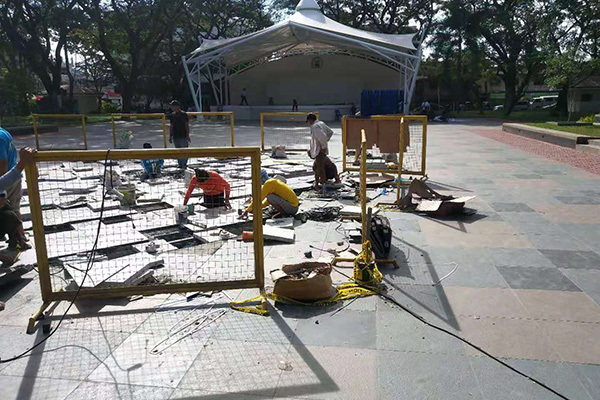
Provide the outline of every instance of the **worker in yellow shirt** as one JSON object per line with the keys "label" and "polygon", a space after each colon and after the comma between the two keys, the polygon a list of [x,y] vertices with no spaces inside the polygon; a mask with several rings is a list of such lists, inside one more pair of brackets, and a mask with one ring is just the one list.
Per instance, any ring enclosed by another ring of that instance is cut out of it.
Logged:
{"label": "worker in yellow shirt", "polygon": [[[268,205],[272,205],[279,213],[281,217],[294,216],[298,211],[299,201],[293,189],[286,184],[285,178],[279,176],[267,180],[262,187],[261,193],[262,209],[266,208]],[[240,216],[240,218],[247,218],[249,213],[252,211],[252,202],[248,207]]]}

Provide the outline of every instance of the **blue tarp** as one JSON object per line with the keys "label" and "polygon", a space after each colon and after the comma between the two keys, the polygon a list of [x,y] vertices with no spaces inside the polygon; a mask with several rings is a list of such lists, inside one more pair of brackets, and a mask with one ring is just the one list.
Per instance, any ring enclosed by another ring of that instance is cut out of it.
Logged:
{"label": "blue tarp", "polygon": [[361,94],[361,116],[382,115],[397,114],[402,111],[402,104],[404,96],[402,90],[363,90]]}

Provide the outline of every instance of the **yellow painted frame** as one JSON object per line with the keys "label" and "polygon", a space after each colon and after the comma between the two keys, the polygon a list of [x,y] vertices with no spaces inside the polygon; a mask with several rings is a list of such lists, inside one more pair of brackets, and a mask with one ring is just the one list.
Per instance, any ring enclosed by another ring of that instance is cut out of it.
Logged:
{"label": "yellow painted frame", "polygon": [[33,126],[36,145],[36,149],[39,151],[40,149],[39,142],[37,118],[39,117],[46,118],[80,119],[81,119],[81,123],[82,127],[84,143],[84,148],[86,151],[88,147],[87,144],[87,137],[85,119],[85,114],[32,114]]}
{"label": "yellow painted frame", "polygon": [[162,113],[112,113],[111,116],[111,121],[113,140],[113,145],[116,150],[117,145],[116,134],[116,130],[114,121],[115,117],[142,117],[151,119],[153,118],[158,119],[162,119],[163,135],[164,148],[168,147],[167,141],[166,120],[166,114]]}
{"label": "yellow painted frame", "polygon": [[[260,114],[260,118],[261,140],[261,150],[265,152],[265,140],[264,121],[264,117],[275,116],[279,117],[290,116],[305,116],[309,113],[303,112],[265,112]],[[286,151],[306,151],[309,147],[301,149],[290,149],[286,148]],[[314,112],[318,119],[320,115],[319,112]]]}
{"label": "yellow painted frame", "polygon": [[[427,117],[413,115],[409,116],[399,115],[376,115],[369,118],[373,120],[398,120],[402,122],[402,118],[406,123],[410,123],[407,121],[421,121],[423,124],[423,146],[421,156],[421,171],[412,171],[402,170],[402,173],[411,175],[426,176],[426,155],[427,133]],[[348,117],[344,116],[342,119],[342,161],[343,171],[357,172],[361,169],[347,165],[347,124]],[[367,172],[378,173],[386,173],[388,174],[396,171],[392,169],[372,168],[367,168]],[[400,179],[401,173],[398,173],[398,182]],[[399,161],[403,157],[399,157]],[[400,135],[401,139],[402,142],[402,135]]]}
{"label": "yellow painted frame", "polygon": [[[215,157],[229,158],[234,157],[251,157],[252,197],[256,199],[261,198],[261,152],[259,147],[237,147],[235,148],[203,148],[163,149],[88,151],[75,150],[71,151],[41,151],[34,155],[34,162],[26,166],[26,173],[39,276],[43,305],[29,320],[27,332],[32,333],[36,321],[51,303],[64,300],[71,301],[76,291],[53,291],[51,281],[39,187],[36,163],[47,161],[92,161],[117,160],[159,158],[165,159]],[[144,286],[133,286],[113,288],[82,288],[77,298],[96,298],[119,297],[138,295],[151,295],[163,293],[174,293],[249,288],[258,288],[264,296],[264,259],[263,248],[264,244],[261,203],[256,200],[253,204],[254,255],[255,273],[254,279],[235,281],[191,283]]]}
{"label": "yellow painted frame", "polygon": [[229,116],[230,120],[231,140],[231,146],[234,147],[235,145],[234,122],[234,113],[232,112],[185,112],[189,115],[200,116]]}
{"label": "yellow painted frame", "polygon": [[[360,151],[361,155],[360,160],[360,191],[361,215],[362,243],[364,243],[368,240],[367,231],[367,185],[366,176],[368,171],[366,163],[367,159],[367,154],[366,150],[367,144],[366,133],[363,128],[361,131],[361,147]],[[341,262],[354,262],[355,258],[336,257],[331,261],[334,266]],[[383,264],[390,264],[399,269],[399,266],[395,260],[389,259],[376,259],[375,262]]]}

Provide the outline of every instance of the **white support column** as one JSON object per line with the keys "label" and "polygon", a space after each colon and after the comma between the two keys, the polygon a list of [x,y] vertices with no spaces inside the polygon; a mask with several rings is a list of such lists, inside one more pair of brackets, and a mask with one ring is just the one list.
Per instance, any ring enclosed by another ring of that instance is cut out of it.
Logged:
{"label": "white support column", "polygon": [[[195,90],[194,87],[193,81],[190,75],[190,73],[186,60],[185,56],[182,56],[182,62],[188,83],[190,91],[190,94],[194,102],[194,104],[196,108],[196,110],[201,111],[199,104],[201,104],[201,95],[199,100]],[[199,91],[201,93],[200,88]]]}
{"label": "white support column", "polygon": [[410,87],[409,94],[407,100],[410,106],[414,92],[418,75],[421,60],[422,50],[421,44],[420,43],[419,48],[417,53],[418,57],[416,60],[415,65],[413,72],[412,80],[410,83]]}

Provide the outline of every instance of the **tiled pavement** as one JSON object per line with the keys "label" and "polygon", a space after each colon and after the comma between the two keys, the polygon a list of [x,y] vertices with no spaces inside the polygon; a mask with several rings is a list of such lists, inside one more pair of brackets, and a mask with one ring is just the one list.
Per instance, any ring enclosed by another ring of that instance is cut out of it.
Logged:
{"label": "tiled pavement", "polygon": [[[517,368],[541,380],[571,399],[600,399],[600,329],[600,174],[600,158],[502,133],[498,125],[484,122],[476,124],[430,125],[428,168],[431,183],[451,193],[477,195],[470,205],[478,214],[458,220],[437,220],[406,213],[387,213],[394,228],[393,254],[402,267],[380,266],[390,295],[430,321],[463,336]],[[553,395],[448,336],[426,326],[403,311],[378,298],[357,299],[344,308],[302,309],[281,305],[268,318],[229,311],[214,327],[176,344],[157,356],[149,351],[188,310],[174,309],[155,311],[167,296],[156,296],[125,304],[118,302],[104,306],[96,317],[69,317],[58,332],[30,357],[0,368],[2,399],[257,399],[261,398],[360,399],[554,399]],[[27,317],[40,304],[36,277],[0,294],[8,308],[0,314],[0,354],[5,358],[39,340],[43,333],[28,336],[23,333]],[[331,248],[340,238],[334,224],[308,223],[296,229],[297,239],[294,244],[266,247],[266,270],[307,250],[309,243]],[[256,136],[256,127],[239,128],[239,134],[250,145]],[[245,298],[255,295],[253,290],[229,292],[232,297]],[[340,154],[337,128],[332,154]],[[431,285],[453,270],[457,270],[437,285]],[[86,304],[79,304],[75,314],[86,311]],[[336,271],[334,278],[338,283],[346,279]],[[226,309],[225,298],[216,305]],[[60,314],[64,305],[58,306],[54,315]],[[292,368],[279,368],[286,361]]]}

